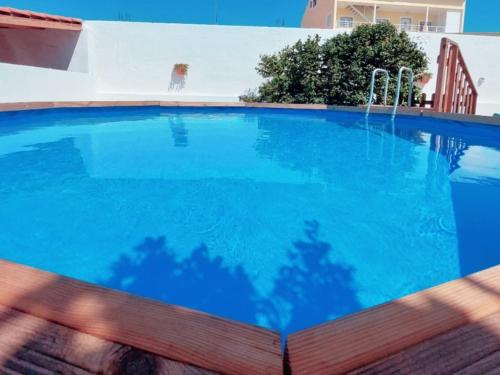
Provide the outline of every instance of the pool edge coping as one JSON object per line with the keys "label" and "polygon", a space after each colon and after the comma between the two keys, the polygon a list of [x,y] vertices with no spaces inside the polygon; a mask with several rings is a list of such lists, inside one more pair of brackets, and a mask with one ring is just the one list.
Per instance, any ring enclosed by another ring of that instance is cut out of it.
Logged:
{"label": "pool edge coping", "polygon": [[176,361],[224,374],[247,374],[252,373],[283,374],[281,336],[278,332],[241,322],[230,320],[187,308],[140,297],[81,281],[5,260],[0,259],[0,304],[42,319],[59,324],[102,339],[130,346]]}
{"label": "pool edge coping", "polygon": [[[331,110],[338,111],[364,113],[367,107],[363,106],[351,106],[316,104],[299,104],[265,103],[227,102],[197,102],[149,100],[147,101],[62,101],[30,102],[0,103],[0,112],[19,111],[43,109],[70,108],[93,108],[116,107],[200,107],[253,108],[288,109]],[[500,117],[437,112],[428,109],[417,107],[400,107],[398,114],[403,115],[432,118],[472,123],[476,123],[484,125],[500,126]],[[371,112],[377,114],[392,114],[392,107],[372,106]]]}
{"label": "pool edge coping", "polygon": [[290,334],[287,338],[286,349],[289,365],[294,374],[343,374],[366,366],[452,330],[471,323],[477,323],[482,319],[500,312],[500,264],[477,273],[442,284],[359,312],[351,315],[304,330]]}
{"label": "pool edge coping", "polygon": [[342,373],[353,370],[396,353],[458,327],[481,319],[500,311],[500,265],[479,272],[408,296],[288,335],[285,359],[281,349],[281,336],[277,332],[240,322],[229,320],[186,308],[147,299],[0,259],[0,304],[52,322],[60,324],[103,339],[127,345],[159,355],[169,359],[222,373],[242,374],[253,373],[282,374],[284,365],[290,367],[294,374],[321,373]]}

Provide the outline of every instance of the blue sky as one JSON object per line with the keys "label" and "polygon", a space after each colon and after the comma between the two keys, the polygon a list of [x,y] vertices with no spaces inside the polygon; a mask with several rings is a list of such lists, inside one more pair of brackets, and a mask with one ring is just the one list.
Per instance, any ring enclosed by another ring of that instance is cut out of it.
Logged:
{"label": "blue sky", "polygon": [[[307,0],[85,0],[3,0],[2,5],[72,16],[87,19],[102,19],[107,20],[128,19],[137,21],[192,23],[215,23],[235,25],[284,26],[298,27]],[[468,0],[468,6],[466,20],[466,31],[500,31],[500,0]]]}

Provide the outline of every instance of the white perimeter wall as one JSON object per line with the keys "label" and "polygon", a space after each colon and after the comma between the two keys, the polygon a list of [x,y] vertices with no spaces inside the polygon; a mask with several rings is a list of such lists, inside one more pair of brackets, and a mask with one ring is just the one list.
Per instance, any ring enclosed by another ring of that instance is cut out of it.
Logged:
{"label": "white perimeter wall", "polygon": [[[47,101],[66,101],[91,100],[97,97],[89,60],[88,31],[85,27],[79,36],[66,70],[51,69],[32,66],[8,64],[0,62],[0,102]],[[49,43],[57,43],[58,39],[48,38],[46,46],[36,46],[26,38],[23,38],[23,31],[17,35],[17,40],[29,49],[34,48],[51,47]],[[8,41],[12,42],[13,37],[3,43],[0,37],[0,48],[9,48],[11,53],[14,57],[19,58],[23,51],[15,49]],[[1,36],[8,39],[13,30],[8,29]],[[40,54],[40,60],[46,60],[51,57]],[[26,51],[27,55],[33,51]],[[53,50],[57,49],[53,46]]]}
{"label": "white perimeter wall", "polygon": [[[171,100],[236,101],[244,91],[258,87],[262,80],[255,71],[260,55],[275,52],[297,40],[317,33],[324,37],[334,36],[339,31],[306,29],[191,25],[90,21],[85,23],[85,30],[75,49],[71,66],[89,64],[88,71],[84,73],[29,67],[0,63],[0,102],[59,100]],[[500,71],[496,64],[500,59],[500,38],[492,36],[448,34],[450,38],[459,43],[471,73],[477,84],[481,77],[483,82],[479,87],[479,98],[478,113],[489,115],[500,110]],[[431,71],[436,75],[440,40],[445,34],[421,33],[412,33],[412,37],[424,48],[430,59]],[[183,86],[172,73],[174,63],[186,63],[190,65],[189,74]],[[435,83],[433,79],[423,90],[429,94],[435,91]]]}

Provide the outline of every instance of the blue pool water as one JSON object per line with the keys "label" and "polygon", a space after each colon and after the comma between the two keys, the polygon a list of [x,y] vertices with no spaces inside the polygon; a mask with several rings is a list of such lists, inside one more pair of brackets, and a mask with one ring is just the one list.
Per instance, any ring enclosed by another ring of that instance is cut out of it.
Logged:
{"label": "blue pool water", "polygon": [[285,334],[451,280],[500,263],[500,128],[420,118],[398,117],[393,127],[386,116],[374,116],[366,123],[362,115],[337,112],[245,109],[195,109],[125,108],[117,109],[56,110],[0,114],[0,256],[10,260],[143,296],[279,330]]}

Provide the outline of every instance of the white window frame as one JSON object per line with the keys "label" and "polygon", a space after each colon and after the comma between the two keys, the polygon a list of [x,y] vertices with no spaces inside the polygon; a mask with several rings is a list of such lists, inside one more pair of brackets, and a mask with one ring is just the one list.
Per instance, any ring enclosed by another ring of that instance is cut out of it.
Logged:
{"label": "white window frame", "polygon": [[354,24],[354,18],[349,16],[341,16],[339,20],[339,27],[342,28],[352,28]]}
{"label": "white window frame", "polygon": [[[406,16],[404,17],[400,17],[400,26],[401,30],[410,31],[411,31],[411,29],[413,21],[412,17]],[[403,20],[409,20],[409,23],[407,27],[403,24]]]}

